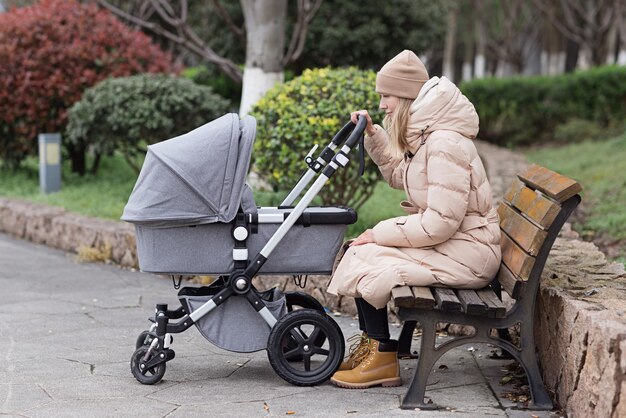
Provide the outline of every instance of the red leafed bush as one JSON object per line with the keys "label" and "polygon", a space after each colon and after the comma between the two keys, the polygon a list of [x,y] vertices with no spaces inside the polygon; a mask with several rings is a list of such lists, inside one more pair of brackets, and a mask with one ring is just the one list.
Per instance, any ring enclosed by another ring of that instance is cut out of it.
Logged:
{"label": "red leafed bush", "polygon": [[[173,64],[171,56],[161,50],[144,34],[129,28],[107,11],[99,8],[94,4],[82,4],[74,0],[43,0],[32,6],[13,9],[6,13],[0,13],[0,155],[8,166],[17,167],[26,156],[35,154],[37,149],[37,134],[44,132],[62,132],[66,124],[68,109],[80,99],[84,90],[105,78],[124,76],[145,72],[156,73],[178,72],[178,66]],[[81,172],[81,157],[84,165],[84,150],[68,148],[74,170]]]}

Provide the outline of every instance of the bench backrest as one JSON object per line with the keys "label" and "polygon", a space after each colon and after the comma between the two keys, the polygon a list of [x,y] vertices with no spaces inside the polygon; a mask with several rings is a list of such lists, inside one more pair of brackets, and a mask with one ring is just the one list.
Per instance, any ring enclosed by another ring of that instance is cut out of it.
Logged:
{"label": "bench backrest", "polygon": [[502,263],[496,278],[497,282],[512,298],[521,299],[526,294],[536,292],[539,280],[549,252],[558,234],[566,220],[580,201],[579,193],[582,189],[578,182],[540,166],[532,164],[524,173],[518,175],[518,178],[505,195],[498,208],[501,232]]}

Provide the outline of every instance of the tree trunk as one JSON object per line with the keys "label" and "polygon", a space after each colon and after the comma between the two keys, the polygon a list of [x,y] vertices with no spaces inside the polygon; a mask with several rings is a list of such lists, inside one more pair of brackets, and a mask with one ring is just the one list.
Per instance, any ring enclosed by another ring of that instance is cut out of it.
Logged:
{"label": "tree trunk", "polygon": [[285,49],[285,28],[287,12],[287,0],[240,0],[245,20],[247,49],[243,79],[241,103],[239,112],[241,116],[246,115],[257,101],[271,88],[284,80],[284,69],[283,60]]}
{"label": "tree trunk", "polygon": [[541,57],[541,45],[539,41],[538,37],[534,36],[532,40],[532,45],[529,46],[526,51],[522,72],[522,74],[527,75],[537,75],[541,74],[542,70]]}
{"label": "tree trunk", "polygon": [[86,172],[86,147],[81,144],[68,144],[67,149],[71,162],[71,168],[72,172],[79,174],[80,176],[84,176]]}
{"label": "tree trunk", "polygon": [[618,10],[618,17],[616,20],[617,24],[618,40],[619,45],[618,50],[616,62],[619,65],[626,65],[626,6],[624,3],[620,3],[620,7]]}
{"label": "tree trunk", "polygon": [[471,57],[470,60],[466,60],[463,62],[462,71],[462,81],[468,81],[472,79],[472,68]]}
{"label": "tree trunk", "polygon": [[618,38],[618,24],[617,20],[616,20],[609,31],[607,35],[607,51],[605,63],[608,65],[613,65],[616,61],[616,50]]}
{"label": "tree trunk", "polygon": [[483,9],[482,0],[475,0],[475,10],[478,18],[476,20],[476,52],[474,60],[474,77],[478,79],[485,77],[486,67],[486,59],[485,55],[486,51],[486,31],[484,19],[482,15],[483,13]]}
{"label": "tree trunk", "polygon": [[495,70],[496,77],[500,78],[509,77],[513,75],[513,69],[510,63],[507,62],[503,60],[499,60],[497,63],[496,72]]}
{"label": "tree trunk", "polygon": [[443,66],[442,75],[454,82],[455,72],[455,59],[454,61],[455,53],[456,38],[457,24],[457,16],[458,10],[456,4],[450,4],[447,14],[447,28],[444,49]]}

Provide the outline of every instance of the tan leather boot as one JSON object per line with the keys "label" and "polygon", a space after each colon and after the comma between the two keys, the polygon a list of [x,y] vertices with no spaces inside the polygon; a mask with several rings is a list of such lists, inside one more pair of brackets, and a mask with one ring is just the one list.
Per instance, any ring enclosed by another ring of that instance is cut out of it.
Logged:
{"label": "tan leather boot", "polygon": [[356,334],[346,340],[353,343],[350,348],[348,357],[342,362],[338,369],[340,371],[351,370],[356,367],[366,358],[370,351],[370,344],[371,340],[364,331],[361,335]]}
{"label": "tan leather boot", "polygon": [[359,365],[351,370],[338,371],[330,379],[332,383],[340,387],[355,389],[363,389],[379,385],[386,387],[398,386],[402,384],[400,376],[399,365],[397,357],[398,343],[392,340],[391,342],[383,344],[376,340],[370,339],[371,341],[369,354]]}

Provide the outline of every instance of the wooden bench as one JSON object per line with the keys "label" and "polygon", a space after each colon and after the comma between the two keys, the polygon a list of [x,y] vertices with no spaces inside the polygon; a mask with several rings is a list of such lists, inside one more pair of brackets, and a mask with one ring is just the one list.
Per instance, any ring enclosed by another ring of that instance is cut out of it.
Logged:
{"label": "wooden bench", "polygon": [[[417,321],[422,325],[421,346],[416,371],[401,404],[402,409],[437,409],[436,404],[424,402],[427,379],[436,361],[450,349],[469,343],[487,343],[495,345],[511,354],[523,367],[528,378],[532,399],[531,409],[552,409],[553,405],[545,389],[536,357],[533,331],[535,300],[538,294],[540,278],[548,255],[561,228],[580,201],[581,186],[573,180],[537,165],[531,165],[513,184],[498,209],[501,230],[502,264],[496,277],[488,287],[478,290],[464,290],[443,288],[406,286],[394,288],[392,294],[398,316],[404,323],[399,342],[401,352],[409,353],[413,332]],[[454,337],[439,345],[435,345],[437,323],[449,323],[467,325],[475,328],[475,335]],[[520,346],[513,345],[505,336],[507,328],[520,324]],[[508,311],[500,299],[502,288],[514,299],[514,304]]]}

